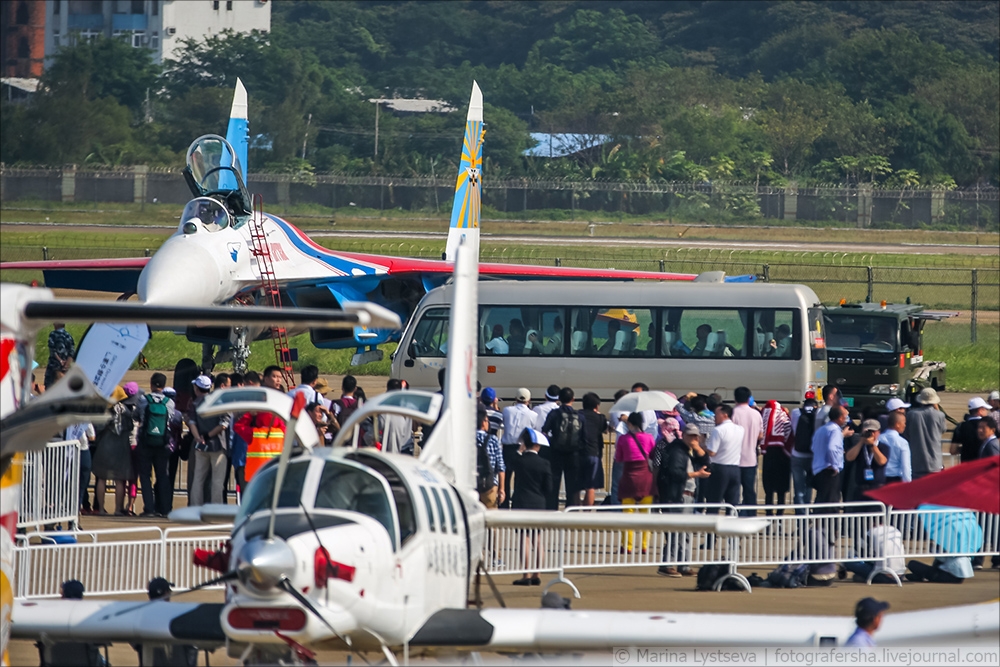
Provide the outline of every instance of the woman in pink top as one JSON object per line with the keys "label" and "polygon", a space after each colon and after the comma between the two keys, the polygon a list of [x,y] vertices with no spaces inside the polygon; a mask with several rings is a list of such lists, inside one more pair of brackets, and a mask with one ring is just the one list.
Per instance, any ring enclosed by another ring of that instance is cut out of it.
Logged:
{"label": "woman in pink top", "polygon": [[[652,505],[655,483],[649,464],[649,458],[655,445],[653,437],[643,431],[643,414],[634,412],[629,415],[627,421],[628,433],[619,436],[615,450],[615,462],[623,463],[624,471],[619,485],[618,498],[622,505]],[[624,546],[620,547],[620,552],[632,553],[633,539],[633,532],[627,531],[623,536]],[[646,553],[648,544],[649,532],[644,532],[642,538],[642,554]],[[630,508],[623,511],[627,513],[636,511]],[[649,513],[648,509],[640,510]]]}

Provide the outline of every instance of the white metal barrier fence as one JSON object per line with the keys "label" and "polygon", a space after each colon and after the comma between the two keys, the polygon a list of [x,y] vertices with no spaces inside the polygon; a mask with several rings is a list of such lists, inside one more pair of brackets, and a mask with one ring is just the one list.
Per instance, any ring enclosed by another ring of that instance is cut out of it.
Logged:
{"label": "white metal barrier fence", "polygon": [[48,524],[73,521],[77,518],[79,506],[80,451],[77,440],[47,443],[43,450],[31,452],[25,454],[21,490],[21,506],[17,528],[38,527]]}
{"label": "white metal barrier fence", "polygon": [[[1000,555],[1000,516],[960,509],[894,510],[876,502],[821,505],[754,507],[754,511],[802,509],[805,513],[769,517],[771,524],[767,530],[750,536],[722,537],[702,532],[674,531],[643,531],[513,528],[489,529],[483,559],[490,574],[553,572],[563,583],[565,571],[666,565],[678,567],[717,564],[728,566],[728,575],[745,582],[736,572],[736,567],[790,564],[869,562],[875,565],[869,580],[879,572],[886,572],[886,554],[895,559]],[[218,550],[228,538],[231,525],[166,528],[154,527],[19,535],[15,550],[18,598],[58,597],[61,581],[80,578],[90,595],[143,594],[151,577],[166,576],[180,591],[212,578],[215,573],[192,564],[193,549]],[[729,505],[685,505],[642,505],[650,510],[698,511],[711,510],[735,517],[742,508]],[[568,511],[618,511],[627,507],[572,508]],[[898,530],[901,547],[888,544],[895,531],[877,530],[888,526]],[[75,538],[74,544],[53,544],[53,539]],[[41,544],[28,544],[40,538]]]}
{"label": "white metal barrier fence", "polygon": [[[887,558],[901,560],[949,555],[998,555],[999,516],[957,509],[895,511],[877,502],[831,504],[754,506],[756,513],[782,510],[789,513],[767,517],[772,524],[759,534],[736,537],[723,537],[701,532],[680,531],[646,532],[641,531],[495,528],[488,531],[484,560],[490,574],[558,573],[557,581],[569,582],[563,577],[567,570],[654,566],[686,567],[719,564],[728,566],[728,576],[740,577],[734,574],[739,567],[861,562],[874,564],[868,582],[881,571],[899,579],[886,565]],[[651,511],[721,511],[736,517],[743,506],[686,504],[640,506]],[[570,512],[635,510],[635,506],[573,507],[566,510]],[[884,526],[895,526],[903,535],[902,547],[890,545],[893,533]],[[971,531],[979,537],[962,537]]]}
{"label": "white metal barrier fence", "polygon": [[[213,525],[162,529],[158,527],[114,529],[82,532],[33,533],[18,536],[15,554],[17,573],[17,597],[22,599],[60,597],[59,584],[68,579],[79,579],[84,585],[89,596],[145,593],[150,579],[163,575],[179,590],[192,587],[218,574],[193,564],[192,557],[195,547],[214,551],[220,548],[229,537],[231,526]],[[76,543],[54,543],[55,539],[63,540],[74,538]],[[42,543],[30,543],[37,538]]]}

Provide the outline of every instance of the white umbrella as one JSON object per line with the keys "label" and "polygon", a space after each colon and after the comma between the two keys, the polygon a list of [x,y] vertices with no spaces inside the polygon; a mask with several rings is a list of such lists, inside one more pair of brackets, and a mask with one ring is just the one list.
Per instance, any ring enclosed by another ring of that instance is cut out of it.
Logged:
{"label": "white umbrella", "polygon": [[661,411],[672,411],[678,405],[679,401],[663,391],[643,391],[626,394],[612,406],[611,411],[632,412],[640,412],[648,410]]}

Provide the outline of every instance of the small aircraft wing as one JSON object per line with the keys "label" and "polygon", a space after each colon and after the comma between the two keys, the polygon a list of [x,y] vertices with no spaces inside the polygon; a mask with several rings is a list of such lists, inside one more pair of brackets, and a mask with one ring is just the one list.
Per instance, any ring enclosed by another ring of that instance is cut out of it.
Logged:
{"label": "small aircraft wing", "polygon": [[[500,609],[444,609],[433,614],[410,640],[409,647],[438,646],[521,651],[606,651],[618,647],[693,647],[842,646],[857,626],[853,617],[836,616],[731,614],[504,608]],[[1000,638],[1000,602],[886,614],[878,633],[878,646],[995,645]]]}
{"label": "small aircraft wing", "polygon": [[16,639],[37,639],[44,637],[51,641],[93,641],[168,644],[190,644],[209,650],[225,645],[226,638],[221,627],[222,603],[187,603],[166,601],[136,602],[97,600],[41,600],[37,601],[16,601],[12,613],[11,636]]}
{"label": "small aircraft wing", "polygon": [[632,530],[663,531],[667,530],[702,531],[727,536],[734,536],[755,534],[765,529],[771,522],[766,519],[725,517],[720,515],[684,514],[648,514],[644,513],[626,514],[615,512],[550,512],[527,510],[511,510],[503,512],[486,512],[485,517],[487,527],[576,529],[583,530]]}

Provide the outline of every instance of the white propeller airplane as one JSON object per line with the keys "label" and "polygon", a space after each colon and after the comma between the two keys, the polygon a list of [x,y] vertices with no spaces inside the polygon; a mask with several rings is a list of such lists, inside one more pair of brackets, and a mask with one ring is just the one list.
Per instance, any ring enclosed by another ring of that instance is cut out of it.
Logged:
{"label": "white propeller airplane", "polygon": [[[389,392],[369,401],[345,423],[332,448],[320,447],[318,435],[308,420],[298,420],[301,402],[267,388],[237,388],[212,393],[199,410],[204,414],[266,410],[287,421],[283,455],[254,476],[240,507],[214,505],[176,510],[173,520],[235,523],[227,546],[208,560],[221,575],[207,583],[226,582],[224,603],[77,601],[34,601],[15,605],[13,632],[18,639],[45,636],[52,641],[118,641],[192,644],[206,649],[227,644],[229,655],[254,664],[307,659],[317,650],[380,651],[391,664],[417,653],[440,651],[605,651],[618,646],[813,646],[843,643],[854,628],[849,617],[771,616],[740,614],[654,613],[544,609],[479,609],[467,607],[471,578],[482,564],[485,531],[493,527],[652,530],[696,530],[728,535],[756,533],[768,525],[765,519],[727,518],[716,515],[639,515],[485,510],[475,490],[475,448],[476,324],[472,318],[452,318],[444,396],[416,391]],[[880,645],[922,645],[964,641],[994,641],[1000,634],[1000,606],[995,604],[890,614],[879,633]],[[399,414],[436,426],[418,457],[356,448],[357,425],[379,414]],[[476,312],[476,256],[464,245],[459,250],[455,268],[453,312]]]}
{"label": "white propeller airplane", "polygon": [[345,310],[248,308],[167,306],[161,307],[130,303],[56,299],[50,290],[4,283],[0,288],[0,453],[0,647],[0,662],[7,666],[7,644],[10,636],[15,576],[13,548],[21,495],[20,485],[22,464],[18,454],[39,449],[54,436],[76,423],[85,422],[100,424],[106,420],[108,403],[78,366],[72,366],[64,377],[41,396],[29,401],[31,365],[38,331],[51,321],[74,321],[145,322],[152,325],[185,322],[203,326],[239,324],[249,326],[267,325],[349,329],[359,326],[398,327],[402,325],[397,315],[372,303],[345,304]]}

